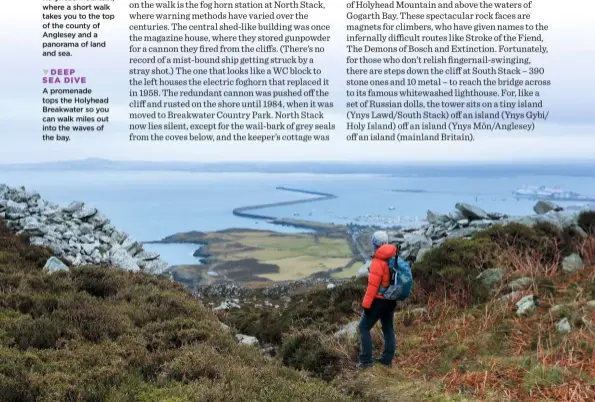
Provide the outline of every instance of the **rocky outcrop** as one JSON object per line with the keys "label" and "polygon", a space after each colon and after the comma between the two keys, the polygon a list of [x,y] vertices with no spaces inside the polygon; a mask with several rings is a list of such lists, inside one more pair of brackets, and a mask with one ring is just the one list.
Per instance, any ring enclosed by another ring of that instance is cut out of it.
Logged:
{"label": "rocky outcrop", "polygon": [[58,259],[48,262],[48,270],[64,269],[61,265],[63,261],[73,266],[90,265],[110,265],[130,271],[142,271],[157,275],[162,273],[168,269],[168,264],[160,259],[158,254],[145,252],[141,244],[128,236],[125,232],[117,230],[107,217],[95,208],[86,205],[80,201],[75,201],[65,207],[43,200],[37,192],[28,191],[23,187],[13,188],[0,184],[0,218],[3,218],[7,227],[15,232],[28,235],[32,244],[50,248]]}
{"label": "rocky outcrop", "polygon": [[[418,228],[410,228],[402,230],[389,232],[391,243],[398,245],[400,256],[411,261],[418,261],[431,249],[443,243],[446,239],[469,238],[476,233],[497,224],[504,224],[514,222],[532,227],[539,222],[547,222],[561,229],[571,228],[585,238],[586,234],[578,225],[578,212],[566,212],[559,207],[551,203],[540,201],[535,206],[534,210],[540,212],[533,215],[513,217],[494,212],[487,212],[477,206],[464,203],[456,203],[454,211],[444,214],[428,211],[427,216],[427,223]],[[360,275],[365,276],[366,274],[363,269]]]}

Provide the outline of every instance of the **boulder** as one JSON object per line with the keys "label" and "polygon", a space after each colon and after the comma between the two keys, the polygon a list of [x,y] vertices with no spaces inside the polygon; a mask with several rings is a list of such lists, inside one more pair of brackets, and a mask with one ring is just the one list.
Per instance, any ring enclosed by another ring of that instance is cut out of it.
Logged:
{"label": "boulder", "polygon": [[446,237],[449,239],[459,238],[463,238],[471,236],[475,233],[479,231],[479,229],[474,227],[465,227],[458,229],[448,233]]}
{"label": "boulder", "polygon": [[464,217],[470,220],[485,219],[489,219],[488,215],[484,210],[477,206],[472,205],[465,203],[456,203],[455,207]]}
{"label": "boulder", "polygon": [[24,219],[23,226],[23,230],[29,234],[32,235],[42,235],[46,230],[38,220],[37,218],[33,217],[28,217]]}
{"label": "boulder", "polygon": [[418,251],[423,248],[432,248],[432,239],[427,237],[423,234],[417,233],[412,233],[405,236],[406,241],[402,246],[402,248],[406,248],[410,249],[410,255],[417,256]]}
{"label": "boulder", "polygon": [[449,213],[448,215],[451,220],[456,222],[467,218],[458,210],[457,210]]}
{"label": "boulder", "polygon": [[129,236],[125,233],[117,230],[114,230],[111,235],[112,242],[116,243],[117,244],[122,244],[128,237]]}
{"label": "boulder", "polygon": [[497,221],[497,220],[501,220],[506,218],[506,215],[496,212],[490,212],[488,213],[487,214],[489,219]]}
{"label": "boulder", "polygon": [[557,304],[559,305],[555,305],[550,308],[550,312],[553,314],[556,314],[561,312],[568,308],[569,308],[569,306],[562,304]]}
{"label": "boulder", "polygon": [[51,273],[59,271],[67,271],[69,270],[68,266],[64,264],[61,260],[53,256],[47,260],[47,261],[43,268],[43,269],[49,271],[47,272]]}
{"label": "boulder", "polygon": [[515,291],[512,292],[501,297],[496,301],[503,302],[508,302],[512,300],[516,299],[521,296],[521,292]]}
{"label": "boulder", "polygon": [[72,214],[80,210],[84,207],[84,203],[81,201],[73,201],[73,202],[69,204],[69,206],[63,208],[62,210],[63,212],[68,214]]}
{"label": "boulder", "polygon": [[83,221],[88,219],[92,217],[98,213],[96,212],[98,212],[96,208],[86,208],[84,207],[80,209],[75,211],[72,216],[74,217],[72,218],[83,220]]}
{"label": "boulder", "polygon": [[534,210],[536,214],[541,215],[545,214],[551,211],[561,211],[564,209],[550,201],[544,200],[540,200],[534,205],[533,210]]}
{"label": "boulder", "polygon": [[427,219],[428,223],[433,224],[439,224],[447,222],[450,218],[446,215],[440,214],[435,213],[429,210],[427,212]]}
{"label": "boulder", "polygon": [[146,261],[150,261],[158,259],[160,256],[159,254],[154,252],[149,252],[143,251],[136,255],[136,258],[139,260]]}
{"label": "boulder", "polygon": [[469,222],[469,226],[478,228],[483,229],[484,229],[492,225],[493,225],[494,222],[488,219],[478,219],[480,220],[476,220]]}
{"label": "boulder", "polygon": [[416,257],[415,261],[418,262],[423,260],[423,256],[428,253],[431,249],[431,247],[424,247],[419,250],[416,256]]}
{"label": "boulder", "polygon": [[535,215],[528,217],[536,222],[546,222],[551,224],[557,227],[562,230],[576,225],[578,224],[578,213],[570,213],[562,211],[551,211],[543,215]]}
{"label": "boulder", "polygon": [[516,314],[519,316],[525,316],[531,314],[537,306],[537,296],[533,295],[529,295],[524,297],[516,303]]}
{"label": "boulder", "polygon": [[577,253],[573,253],[563,259],[562,264],[562,270],[569,273],[573,273],[578,271],[584,269],[584,264],[582,259]]}
{"label": "boulder", "polygon": [[236,336],[236,340],[237,340],[239,344],[253,346],[258,346],[259,342],[257,338],[255,337],[242,334],[237,334]]}
{"label": "boulder", "polygon": [[147,261],[141,260],[136,262],[140,267],[142,263],[142,271],[154,275],[160,275],[166,272],[169,268],[169,264],[163,260],[156,259]]}
{"label": "boulder", "polygon": [[132,271],[139,271],[140,269],[135,259],[124,249],[120,247],[116,247],[110,254],[110,263],[115,266],[122,269]]}
{"label": "boulder", "polygon": [[479,281],[484,285],[488,287],[492,287],[503,280],[505,272],[505,270],[501,268],[491,268],[481,272],[475,279]]}
{"label": "boulder", "polygon": [[356,337],[358,329],[359,321],[352,321],[341,328],[339,331],[335,332],[334,336],[339,338],[343,337],[352,338]]}
{"label": "boulder", "polygon": [[513,281],[508,284],[508,288],[513,291],[518,290],[523,290],[529,288],[533,283],[533,278],[523,277],[517,279]]}
{"label": "boulder", "polygon": [[569,321],[566,317],[562,319],[556,324],[556,328],[559,333],[570,333],[571,331],[571,326]]}
{"label": "boulder", "polygon": [[9,199],[9,200],[6,201],[5,208],[7,214],[10,213],[21,214],[25,217],[28,207],[26,203],[20,203]]}

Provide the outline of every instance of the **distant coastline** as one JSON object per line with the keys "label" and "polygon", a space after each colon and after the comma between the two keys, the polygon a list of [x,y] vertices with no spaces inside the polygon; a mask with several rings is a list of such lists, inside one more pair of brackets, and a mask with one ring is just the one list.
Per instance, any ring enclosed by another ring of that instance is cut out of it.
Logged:
{"label": "distant coastline", "polygon": [[533,175],[535,176],[556,175],[582,177],[595,177],[595,160],[546,160],[506,162],[429,162],[425,161],[379,162],[344,162],[338,161],[292,162],[209,162],[205,163],[186,161],[139,161],[113,160],[98,158],[87,158],[75,160],[22,163],[0,163],[0,171],[50,171],[55,170],[100,171],[166,171],[214,173],[270,173],[285,174],[289,173],[312,174],[365,174],[384,175],[396,177],[416,177],[423,176],[446,177],[469,177],[470,171],[474,177],[481,177]]}
{"label": "distant coastline", "polygon": [[298,228],[308,229],[318,231],[332,230],[333,225],[316,222],[311,222],[303,220],[285,219],[280,219],[276,217],[249,212],[256,210],[268,208],[286,206],[305,203],[323,201],[338,198],[334,194],[319,192],[308,190],[278,186],[277,190],[293,192],[310,195],[314,195],[317,197],[303,198],[295,200],[240,207],[236,208],[232,211],[233,215],[244,218],[261,220],[265,220],[278,225],[292,226]]}

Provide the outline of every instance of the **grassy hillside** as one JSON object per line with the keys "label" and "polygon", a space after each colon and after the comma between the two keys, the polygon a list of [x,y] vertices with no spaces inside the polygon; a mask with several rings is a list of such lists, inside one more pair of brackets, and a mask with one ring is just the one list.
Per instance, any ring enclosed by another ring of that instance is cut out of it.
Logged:
{"label": "grassy hillside", "polygon": [[[0,221],[0,400],[10,402],[83,401],[87,402],[284,401],[324,402],[455,401],[595,401],[595,232],[595,216],[584,215],[580,223],[588,238],[544,224],[529,228],[519,225],[496,226],[468,240],[450,240],[428,253],[413,267],[416,283],[411,300],[399,306],[396,322],[398,353],[393,370],[380,367],[358,373],[354,369],[358,351],[357,334],[338,337],[334,333],[358,321],[365,281],[353,280],[329,290],[319,288],[286,295],[292,299],[278,309],[259,300],[230,311],[211,312],[180,285],[164,279],[99,267],[87,267],[49,274],[41,270],[51,253],[44,249],[28,245],[27,240],[7,233]],[[265,357],[258,348],[237,345],[233,333],[222,329],[221,320],[243,334],[257,336],[261,342],[273,345],[275,358]],[[586,267],[570,273],[560,269],[562,258],[578,252]],[[531,294],[537,305],[527,315],[517,315],[516,300]],[[481,271],[498,267],[503,275],[489,286],[476,279]],[[379,327],[372,332],[377,351],[383,343]],[[557,327],[564,318],[571,332],[562,333]],[[512,284],[521,277],[523,285],[511,293]]]}
{"label": "grassy hillside", "polygon": [[263,401],[279,401],[338,402],[363,400],[331,384],[311,378],[262,355],[257,348],[237,345],[233,335],[223,330],[217,319],[185,290],[173,282],[144,275],[96,267],[73,269],[69,272],[45,273],[42,268],[50,254],[47,250],[29,245],[27,239],[9,234],[0,220],[0,399],[4,402],[48,402],[71,401],[102,402]]}
{"label": "grassy hillside", "polygon": [[[422,261],[412,266],[416,283],[411,300],[399,306],[395,323],[399,354],[391,371],[380,367],[361,373],[343,384],[347,388],[382,396],[380,400],[415,401],[595,401],[595,243],[593,217],[583,216],[581,227],[592,235],[585,239],[569,230],[561,231],[550,225],[538,225],[532,228],[514,224],[494,227],[477,235],[471,240],[449,240],[442,246],[426,254]],[[334,333],[350,322],[354,333],[361,310],[360,304],[365,288],[365,280],[358,280],[330,289],[319,289],[295,296],[284,309],[265,308],[247,305],[240,309],[219,313],[221,320],[242,331],[277,346],[278,358],[287,365],[304,369],[323,379],[337,378],[357,361],[358,337],[336,337]],[[562,259],[572,253],[580,253],[586,267],[571,274],[560,269]],[[501,267],[503,276],[489,287],[476,278],[481,271],[494,267]],[[517,315],[516,301],[533,294],[536,306],[528,315]],[[383,336],[377,326],[373,333],[377,352],[381,348]],[[571,332],[565,333],[558,329],[559,322],[567,322]]]}

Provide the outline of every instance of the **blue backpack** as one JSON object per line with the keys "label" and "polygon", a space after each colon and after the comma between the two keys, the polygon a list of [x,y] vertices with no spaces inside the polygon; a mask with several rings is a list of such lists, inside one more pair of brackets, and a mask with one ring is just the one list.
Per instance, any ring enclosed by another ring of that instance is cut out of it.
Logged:
{"label": "blue backpack", "polygon": [[413,286],[413,280],[410,265],[408,262],[396,255],[388,261],[390,276],[390,284],[388,288],[379,287],[378,293],[388,300],[404,301],[410,294]]}

